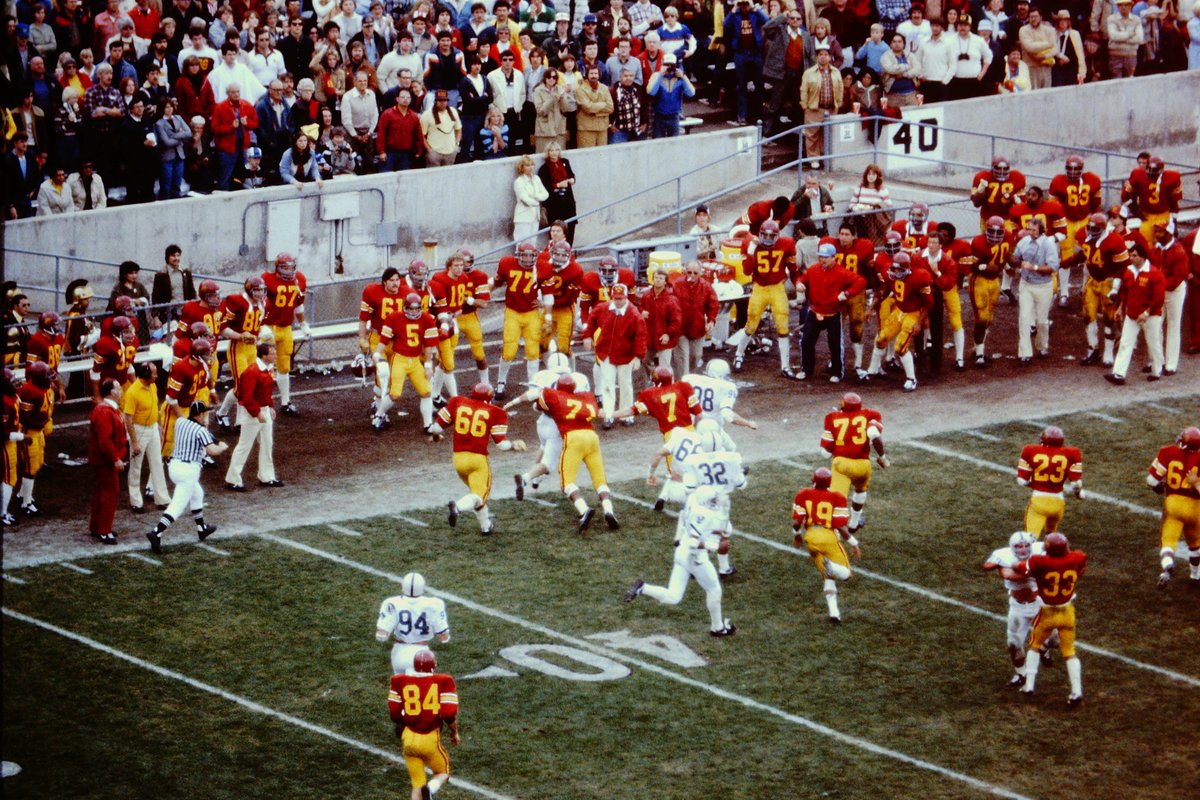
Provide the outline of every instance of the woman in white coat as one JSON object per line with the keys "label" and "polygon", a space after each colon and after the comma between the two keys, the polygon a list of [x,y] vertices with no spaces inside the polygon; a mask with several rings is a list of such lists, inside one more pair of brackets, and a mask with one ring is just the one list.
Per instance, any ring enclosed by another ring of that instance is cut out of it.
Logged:
{"label": "woman in white coat", "polygon": [[517,175],[514,182],[515,206],[513,218],[513,241],[518,243],[535,236],[539,226],[541,203],[548,199],[548,193],[542,182],[537,176],[533,159],[528,156],[523,156],[518,160],[516,169]]}

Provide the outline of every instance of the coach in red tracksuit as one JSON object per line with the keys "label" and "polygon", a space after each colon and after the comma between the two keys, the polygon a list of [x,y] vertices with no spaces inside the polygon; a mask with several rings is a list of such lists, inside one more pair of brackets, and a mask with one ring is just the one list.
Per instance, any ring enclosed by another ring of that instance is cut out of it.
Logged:
{"label": "coach in red tracksuit", "polygon": [[830,243],[822,243],[817,250],[818,264],[807,270],[797,286],[802,289],[809,308],[802,329],[802,371],[799,377],[802,380],[813,374],[815,368],[816,344],[820,331],[825,330],[833,367],[829,382],[836,383],[842,379],[843,367],[841,316],[842,304],[852,297],[866,290],[865,277],[836,264],[836,247]]}
{"label": "coach in red tracksuit", "polygon": [[[583,336],[594,341],[597,370],[595,375],[596,389],[601,401],[606,428],[611,427],[611,418],[615,408],[626,408],[632,406],[634,399],[632,379],[633,360],[645,360],[648,340],[647,326],[642,314],[629,302],[627,286],[618,284],[610,288],[610,301],[596,304],[591,310]],[[618,386],[620,390],[620,406],[614,404]]]}
{"label": "coach in red tracksuit", "polygon": [[672,354],[682,332],[682,317],[678,300],[668,285],[669,274],[667,268],[659,266],[655,268],[651,278],[653,285],[639,296],[638,303],[647,326],[649,347],[656,352],[656,366],[671,366]]}
{"label": "coach in red tracksuit", "polygon": [[674,371],[677,378],[697,370],[702,357],[704,338],[713,329],[719,310],[719,301],[711,284],[703,278],[701,265],[697,260],[687,264],[682,275],[671,282],[671,291],[676,295],[681,311],[681,336],[676,346],[674,356]]}
{"label": "coach in red tracksuit", "polygon": [[256,440],[258,444],[258,479],[261,487],[278,487],[284,484],[277,479],[273,463],[273,425],[276,415],[273,398],[275,387],[274,367],[277,352],[275,344],[262,343],[257,346],[255,363],[249,365],[239,378],[237,389],[238,408],[237,423],[241,428],[239,441],[232,455],[225,478],[226,488],[232,491],[244,491],[242,471]]}
{"label": "coach in red tracksuit", "polygon": [[101,382],[99,389],[101,399],[90,414],[88,460],[95,470],[96,484],[92,500],[89,527],[90,534],[105,544],[116,544],[117,540],[112,528],[120,493],[120,474],[125,467],[128,450],[128,436],[120,409],[121,387],[116,381],[106,380]]}

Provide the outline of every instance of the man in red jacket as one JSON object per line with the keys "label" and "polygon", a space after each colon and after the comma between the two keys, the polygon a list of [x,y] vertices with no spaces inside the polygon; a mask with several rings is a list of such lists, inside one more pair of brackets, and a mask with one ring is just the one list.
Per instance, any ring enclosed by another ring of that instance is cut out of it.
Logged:
{"label": "man in red jacket", "polygon": [[673,352],[682,332],[681,310],[678,299],[668,285],[669,272],[666,267],[660,265],[655,268],[651,276],[652,286],[640,295],[638,304],[646,321],[648,336],[648,344],[655,353],[655,365],[670,367]]}
{"label": "man in red jacket", "polygon": [[227,98],[214,107],[211,123],[211,130],[214,137],[213,142],[218,164],[216,188],[225,191],[230,190],[235,168],[244,161],[244,151],[253,144],[252,135],[259,125],[253,105],[241,98],[240,86],[232,82],[226,89]]}
{"label": "man in red jacket", "polygon": [[96,485],[92,500],[89,527],[90,534],[105,544],[115,545],[118,541],[112,529],[120,492],[120,473],[125,468],[128,449],[128,439],[124,422],[120,411],[121,385],[114,380],[106,379],[100,383],[99,391],[101,399],[90,414],[88,460],[95,470]]}
{"label": "man in red jacket", "polygon": [[422,155],[423,141],[419,115],[411,109],[412,95],[410,89],[400,88],[397,93],[396,104],[387,110],[380,116],[378,124],[377,146],[380,159],[384,161],[384,171],[390,172],[407,170],[413,167],[416,160]]}
{"label": "man in red jacket", "polygon": [[632,376],[634,362],[645,360],[648,335],[645,320],[629,302],[627,285],[619,283],[609,289],[611,300],[597,304],[592,308],[583,336],[585,341],[593,341],[599,373],[596,389],[600,396],[606,430],[611,428],[618,387],[620,388],[620,409],[632,406],[634,400]]}
{"label": "man in red jacket", "polygon": [[829,379],[830,383],[839,383],[843,377],[842,310],[849,298],[866,290],[866,279],[836,263],[837,249],[833,243],[825,242],[817,248],[818,265],[806,271],[797,284],[797,292],[802,292],[810,307],[804,320],[801,338],[802,369],[797,377],[802,381],[815,372],[816,344],[821,331],[825,330],[831,357],[832,373]]}
{"label": "man in red jacket", "polygon": [[1112,372],[1105,375],[1106,380],[1117,385],[1124,385],[1129,364],[1138,340],[1139,332],[1144,335],[1152,369],[1146,380],[1155,381],[1160,379],[1163,367],[1162,334],[1162,320],[1166,281],[1162,271],[1150,261],[1145,247],[1138,241],[1129,246],[1130,265],[1113,290],[1119,296],[1121,305],[1118,315],[1124,318],[1120,341]]}
{"label": "man in red jacket", "polygon": [[674,356],[674,372],[678,375],[685,375],[699,370],[702,359],[704,340],[715,324],[719,309],[719,302],[711,283],[703,279],[702,268],[698,261],[692,261],[685,266],[683,275],[672,282],[671,289],[678,301],[681,313],[681,336],[676,346]]}
{"label": "man in red jacket", "polygon": [[274,344],[258,344],[256,362],[246,367],[237,386],[238,413],[237,424],[241,426],[240,438],[231,458],[225,478],[226,489],[243,493],[246,489],[242,483],[242,470],[256,441],[258,445],[258,478],[260,487],[283,487],[283,482],[277,480],[273,463],[273,425],[276,415],[273,399],[275,386],[274,367],[278,350]]}

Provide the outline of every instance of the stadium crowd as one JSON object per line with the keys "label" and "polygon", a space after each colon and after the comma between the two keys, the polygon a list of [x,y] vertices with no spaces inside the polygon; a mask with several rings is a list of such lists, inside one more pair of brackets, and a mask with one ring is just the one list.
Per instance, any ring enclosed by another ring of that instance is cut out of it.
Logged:
{"label": "stadium crowd", "polygon": [[[678,135],[684,99],[731,108],[740,124],[761,119],[769,131],[839,113],[898,115],[901,106],[1200,67],[1200,22],[1190,5],[1156,0],[1064,0],[1051,9],[1016,0],[932,0],[925,6],[905,0],[769,0],[764,4],[702,0],[570,3],[545,0],[446,0],[440,3],[387,0],[171,0],[8,0],[0,33],[0,101],[6,218],[89,210],[114,202],[138,203],[196,193],[290,183],[299,188],[343,175],[397,170],[569,148]],[[809,136],[810,156],[820,142]]]}

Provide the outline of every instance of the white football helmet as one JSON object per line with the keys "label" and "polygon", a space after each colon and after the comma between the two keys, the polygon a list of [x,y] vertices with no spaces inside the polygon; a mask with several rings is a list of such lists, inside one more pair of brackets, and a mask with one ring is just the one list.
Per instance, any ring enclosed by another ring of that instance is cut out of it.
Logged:
{"label": "white football helmet", "polygon": [[565,354],[556,351],[547,355],[545,361],[546,369],[556,374],[565,374],[571,371],[569,358]]}
{"label": "white football helmet", "polygon": [[1032,548],[1037,538],[1032,533],[1025,531],[1017,531],[1010,536],[1009,545],[1014,554],[1019,560],[1024,561],[1028,559],[1032,553]]}
{"label": "white football helmet", "polygon": [[717,511],[721,511],[721,500],[718,491],[712,486],[705,485],[697,488],[692,495],[693,500],[697,505],[710,510]]}
{"label": "white football helmet", "polygon": [[572,372],[571,375],[574,381],[576,392],[586,392],[590,391],[590,383],[587,377],[583,374],[579,372]]}
{"label": "white football helmet", "polygon": [[723,438],[720,426],[713,419],[704,419],[695,424],[695,432],[700,439],[698,449],[704,452],[711,453],[720,450]]}
{"label": "white football helmet", "polygon": [[707,364],[705,368],[705,372],[707,376],[717,379],[728,379],[730,372],[730,367],[727,361],[723,359],[712,359]]}
{"label": "white football helmet", "polygon": [[420,573],[414,572],[410,572],[403,577],[402,582],[402,594],[408,597],[419,597],[424,594],[425,586],[425,579]]}

